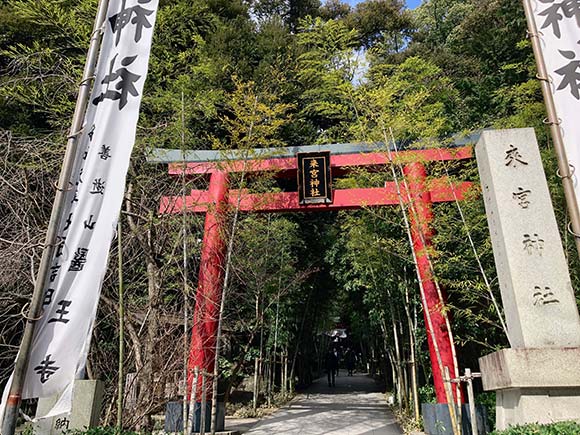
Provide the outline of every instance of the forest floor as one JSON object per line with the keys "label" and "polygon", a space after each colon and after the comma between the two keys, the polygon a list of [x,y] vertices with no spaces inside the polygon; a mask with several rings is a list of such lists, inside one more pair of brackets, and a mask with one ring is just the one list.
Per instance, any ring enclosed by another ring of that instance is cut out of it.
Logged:
{"label": "forest floor", "polygon": [[[273,414],[255,423],[251,421],[246,422],[236,419],[226,420],[226,430],[236,429],[251,435],[294,434],[313,435],[398,435],[403,434],[387,405],[385,398],[373,379],[363,374],[356,374],[350,378],[344,371],[336,379],[336,387],[328,387],[325,378],[320,378],[307,390],[300,394],[286,406]],[[252,428],[247,427],[253,424]]]}

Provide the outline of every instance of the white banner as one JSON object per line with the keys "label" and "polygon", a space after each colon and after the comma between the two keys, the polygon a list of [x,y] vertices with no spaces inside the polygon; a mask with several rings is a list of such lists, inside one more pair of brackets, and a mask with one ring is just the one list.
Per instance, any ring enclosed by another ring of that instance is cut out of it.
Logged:
{"label": "white banner", "polygon": [[580,0],[531,0],[535,20],[539,31],[539,35],[556,107],[568,159],[575,172],[574,183],[576,196],[580,205],[580,191],[578,185],[578,176],[580,172]]}
{"label": "white banner", "polygon": [[[141,98],[147,73],[153,30],[159,0],[110,0],[93,90],[87,110],[83,131],[79,139],[79,149],[59,233],[62,242],[57,248],[45,286],[42,319],[37,323],[22,399],[61,395],[58,403],[45,417],[57,415],[70,411],[74,378],[83,374],[103,279],[107,268],[110,245],[114,235],[124,193],[127,171],[134,142]],[[3,395],[7,396],[8,386]]]}

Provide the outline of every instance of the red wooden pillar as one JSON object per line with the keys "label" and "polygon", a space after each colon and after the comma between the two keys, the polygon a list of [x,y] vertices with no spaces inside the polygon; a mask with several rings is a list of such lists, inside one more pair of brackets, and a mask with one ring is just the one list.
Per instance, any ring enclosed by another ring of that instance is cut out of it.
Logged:
{"label": "red wooden pillar", "polygon": [[[435,338],[441,358],[443,367],[448,367],[451,377],[456,373],[451,340],[445,319],[442,313],[443,306],[434,283],[427,249],[431,246],[432,230],[430,226],[433,218],[431,196],[425,185],[426,177],[426,167],[420,162],[405,164],[404,171],[408,183],[410,198],[414,206],[414,210],[409,211],[413,246],[416,257],[417,265],[425,296],[423,303],[423,308],[434,381],[435,390],[438,403],[447,403],[445,387],[441,371],[438,364],[433,338]],[[433,335],[429,329],[426,313],[429,312],[433,329]]]}
{"label": "red wooden pillar", "polygon": [[[224,214],[227,202],[228,182],[228,173],[219,171],[211,174],[208,192],[209,198],[209,205],[206,215],[200,265],[198,287],[194,312],[194,321],[188,367],[188,392],[192,391],[195,369],[213,374],[214,366],[219,311],[223,281],[223,275],[226,246],[225,239]],[[195,397],[197,401],[201,400],[201,376],[198,379]],[[211,384],[208,378],[208,397],[211,398]]]}

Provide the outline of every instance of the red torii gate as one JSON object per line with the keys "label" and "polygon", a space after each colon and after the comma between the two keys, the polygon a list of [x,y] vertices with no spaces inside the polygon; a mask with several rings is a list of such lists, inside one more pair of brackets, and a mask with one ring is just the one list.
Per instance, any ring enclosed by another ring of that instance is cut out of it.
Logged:
{"label": "red torii gate", "polygon": [[[375,167],[391,164],[390,157],[403,164],[403,171],[407,180],[408,192],[401,183],[403,201],[413,201],[416,213],[410,216],[412,241],[425,296],[423,305],[424,313],[429,310],[433,331],[427,331],[427,335],[436,395],[438,403],[447,403],[445,384],[438,364],[433,336],[436,340],[443,367],[447,367],[452,376],[459,373],[455,363],[453,344],[442,312],[443,306],[433,279],[427,250],[431,240],[432,203],[462,200],[473,184],[467,181],[452,186],[447,178],[442,178],[428,181],[424,162],[470,159],[473,155],[471,146],[392,152],[378,152],[380,145],[336,145],[289,148],[275,151],[274,157],[243,161],[239,153],[234,160],[220,161],[219,151],[191,151],[191,157],[184,156],[180,150],[155,150],[150,162],[169,163],[169,175],[210,174],[208,191],[193,190],[188,197],[172,196],[162,198],[159,211],[163,214],[190,212],[206,214],[190,354],[188,366],[188,391],[192,390],[195,368],[213,374],[214,367],[219,308],[221,300],[226,243],[223,237],[224,214],[229,205],[238,206],[242,212],[298,212],[344,210],[375,206],[400,205],[395,182],[386,182],[383,188],[334,189],[332,204],[299,205],[298,192],[254,194],[229,189],[229,174],[242,171],[253,172],[275,171],[277,177],[297,177],[297,157],[290,157],[298,152],[330,150],[332,174],[348,172],[349,167]],[[198,383],[195,391],[201,391]],[[268,150],[254,150],[259,153]]]}

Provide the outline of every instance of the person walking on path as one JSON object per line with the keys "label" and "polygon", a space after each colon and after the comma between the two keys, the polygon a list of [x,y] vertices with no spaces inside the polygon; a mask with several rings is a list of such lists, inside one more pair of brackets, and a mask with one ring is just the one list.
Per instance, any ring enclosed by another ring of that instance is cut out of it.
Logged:
{"label": "person walking on path", "polygon": [[353,376],[353,372],[355,367],[356,361],[356,356],[353,350],[354,349],[349,349],[346,354],[346,364],[348,372],[348,376]]}
{"label": "person walking on path", "polygon": [[328,383],[328,387],[335,387],[335,379],[336,373],[338,369],[338,351],[334,348],[329,350],[326,356],[326,364],[325,364],[327,373]]}

